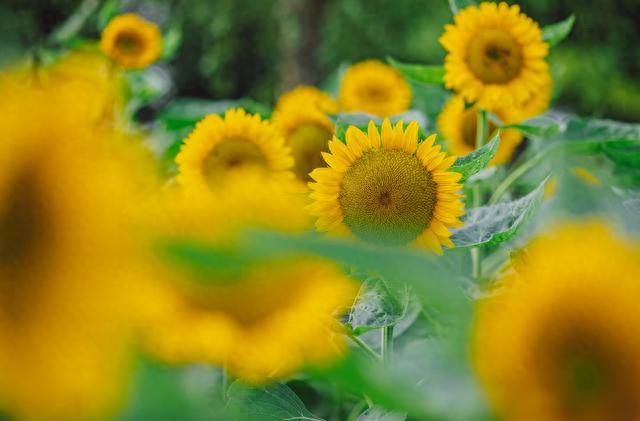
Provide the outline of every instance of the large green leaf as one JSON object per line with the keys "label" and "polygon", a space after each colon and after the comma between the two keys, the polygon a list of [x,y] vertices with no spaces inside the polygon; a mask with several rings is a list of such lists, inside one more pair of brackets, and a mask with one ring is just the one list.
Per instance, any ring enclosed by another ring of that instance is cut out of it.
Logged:
{"label": "large green leaf", "polygon": [[373,406],[365,411],[358,417],[356,421],[406,421],[406,413],[393,411],[390,411],[378,406]]}
{"label": "large green leaf", "polygon": [[545,180],[535,189],[525,196],[516,200],[470,209],[463,218],[464,226],[455,230],[451,238],[456,247],[472,247],[482,245],[494,245],[508,240],[514,237],[521,228],[526,224],[537,209],[543,198]]}
{"label": "large green leaf", "polygon": [[568,18],[560,22],[553,24],[547,25],[542,28],[542,37],[544,41],[548,43],[551,48],[556,45],[567,37],[572,30],[575,19],[575,15],[570,15]]}
{"label": "large green leaf", "polygon": [[225,100],[214,101],[195,98],[178,98],[173,101],[166,107],[162,111],[158,117],[158,121],[168,130],[174,130],[181,129],[185,127],[192,127],[199,121],[207,115],[212,114],[222,114],[230,108],[239,107],[244,108],[247,112],[260,114],[264,118],[268,118],[271,112],[270,108],[251,99]]}
{"label": "large green leaf", "polygon": [[228,402],[222,417],[226,421],[238,421],[271,420],[275,421],[290,420],[324,421],[308,411],[304,404],[288,386],[278,383],[263,387],[251,387],[237,381],[228,388]]}
{"label": "large green leaf", "polygon": [[466,155],[457,158],[450,170],[450,171],[462,174],[464,180],[484,169],[495,155],[498,149],[500,140],[498,133],[491,141],[490,141],[481,147]]}
{"label": "large green leaf", "polygon": [[406,288],[390,288],[384,280],[379,278],[369,278],[362,285],[355,303],[352,307],[349,315],[348,322],[355,334],[358,335],[367,331],[397,324],[406,314],[409,304],[409,295]]}
{"label": "large green leaf", "polygon": [[413,82],[425,84],[431,84],[442,85],[444,81],[445,70],[443,66],[439,65],[427,65],[402,63],[391,57],[386,57],[389,64],[398,70],[404,77]]}
{"label": "large green leaf", "polygon": [[525,136],[533,138],[548,139],[559,133],[562,129],[561,121],[547,116],[542,116],[534,118],[516,124],[512,124],[501,126],[504,128],[512,128],[517,129],[522,132]]}

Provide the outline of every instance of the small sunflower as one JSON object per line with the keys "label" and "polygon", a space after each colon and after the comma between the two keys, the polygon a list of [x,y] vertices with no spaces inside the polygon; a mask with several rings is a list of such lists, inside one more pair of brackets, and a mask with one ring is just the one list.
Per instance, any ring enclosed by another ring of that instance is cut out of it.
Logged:
{"label": "small sunflower", "polygon": [[294,163],[289,148],[284,145],[284,139],[268,121],[262,121],[259,115],[250,115],[241,109],[231,109],[226,112],[223,118],[215,114],[207,116],[197,124],[194,130],[186,139],[176,159],[179,170],[177,180],[182,185],[190,188],[215,187],[230,173],[242,169],[253,168],[262,170],[268,175],[279,178],[287,178],[292,177],[291,169]]}
{"label": "small sunflower", "polygon": [[591,222],[566,226],[533,241],[516,261],[515,272],[503,278],[504,291],[484,300],[478,308],[474,332],[474,360],[477,371],[498,413],[506,420],[579,420],[640,419],[640,308],[637,303],[640,292],[640,247],[618,237],[603,223]]}
{"label": "small sunflower", "polygon": [[445,33],[440,37],[440,42],[448,53],[445,60],[445,83],[448,88],[453,89],[463,96],[468,102],[478,102],[483,107],[490,107],[498,105],[516,106],[525,102],[545,87],[548,77],[548,65],[545,60],[548,53],[548,45],[543,42],[541,31],[537,23],[521,13],[518,5],[510,6],[506,3],[483,2],[478,6],[469,6],[458,13],[455,17],[455,25],[445,25]]}
{"label": "small sunflower", "polygon": [[339,104],[341,109],[348,112],[357,111],[370,113],[382,117],[387,117],[407,111],[411,103],[412,94],[409,85],[400,73],[395,69],[377,60],[367,60],[351,66],[344,75],[339,89]]}
{"label": "small sunflower", "polygon": [[332,114],[338,112],[338,105],[334,99],[328,94],[313,86],[305,85],[301,85],[292,90],[284,93],[279,98],[276,104],[275,109],[276,113],[293,107],[294,108],[302,106],[306,108],[313,108],[325,113]]}
{"label": "small sunflower", "polygon": [[[448,151],[457,155],[466,155],[476,149],[477,120],[478,106],[473,106],[466,108],[464,99],[457,95],[450,98],[443,109],[437,120],[438,128],[446,142]],[[522,140],[522,134],[517,129],[502,129],[500,135],[500,144],[497,153],[490,163],[496,165],[503,164],[509,160]],[[508,123],[512,122],[510,113],[496,109],[492,110],[503,122]],[[496,135],[498,128],[493,122],[489,121],[488,125],[489,139]]]}
{"label": "small sunflower", "polygon": [[160,57],[162,49],[162,36],[158,26],[133,13],[125,13],[112,19],[103,31],[100,42],[101,50],[124,68],[130,68],[141,69],[146,67],[154,62]]}
{"label": "small sunflower", "polygon": [[[261,383],[281,378],[308,364],[321,364],[340,357],[346,348],[339,317],[353,301],[357,291],[355,284],[330,263],[321,259],[296,257],[269,259],[243,264],[241,272],[230,274],[206,273],[207,280],[193,279],[193,275],[167,263],[167,259],[158,259],[158,284],[149,292],[156,306],[149,311],[148,323],[143,331],[145,347],[158,358],[176,364],[203,362],[224,366],[233,375],[252,383]],[[197,239],[222,250],[233,250],[239,234],[248,228],[258,228],[292,232],[304,232],[309,228],[310,220],[304,209],[306,197],[294,182],[267,180],[255,171],[243,171],[232,176],[215,200],[204,194],[196,203],[190,198],[178,206],[172,197],[169,202],[173,222],[168,234]]]}
{"label": "small sunflower", "polygon": [[289,106],[275,112],[272,118],[273,124],[284,137],[287,145],[290,149],[295,163],[293,170],[296,176],[301,180],[306,182],[310,180],[309,173],[316,168],[324,166],[321,153],[328,151],[328,142],[333,137],[334,126],[328,116],[320,110],[306,106],[302,101],[296,107],[291,101]]}
{"label": "small sunflower", "polygon": [[318,217],[316,228],[321,231],[351,232],[360,239],[379,244],[403,245],[411,243],[429,248],[441,254],[441,244],[452,247],[449,228],[463,225],[458,218],[464,214],[462,201],[459,193],[461,174],[447,171],[456,159],[440,151],[440,146],[434,146],[435,134],[418,144],[418,126],[416,122],[410,123],[404,131],[402,120],[394,126],[385,118],[380,133],[374,123],[370,121],[367,135],[352,125],[346,132],[346,145],[335,137],[329,144],[331,153],[322,153],[329,167],[314,170],[310,175],[316,182],[310,184],[314,202],[308,209]]}

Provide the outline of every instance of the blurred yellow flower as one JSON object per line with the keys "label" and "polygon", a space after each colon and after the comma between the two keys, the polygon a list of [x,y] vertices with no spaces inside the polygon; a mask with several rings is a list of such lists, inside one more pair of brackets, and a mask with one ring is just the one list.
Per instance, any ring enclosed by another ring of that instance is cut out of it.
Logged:
{"label": "blurred yellow flower", "polygon": [[301,100],[297,105],[289,99],[289,106],[273,113],[272,120],[274,125],[284,138],[291,151],[294,161],[293,171],[299,179],[306,182],[310,180],[309,173],[314,169],[325,165],[320,152],[328,152],[328,141],[333,137],[334,125],[326,114],[318,109],[310,107]]}
{"label": "blurred yellow flower", "polygon": [[510,6],[506,3],[483,2],[478,6],[472,5],[459,12],[455,17],[455,25],[445,25],[445,31],[439,40],[448,53],[445,60],[445,84],[447,88],[453,89],[461,95],[469,102],[478,102],[480,107],[492,107],[498,105],[508,107],[525,103],[534,95],[544,88],[549,76],[548,64],[544,61],[548,53],[548,45],[542,41],[542,35],[538,24],[522,13],[518,5]]}
{"label": "blurred yellow flower", "polygon": [[138,282],[130,276],[132,248],[136,241],[135,233],[129,230],[129,208],[133,202],[129,183],[120,163],[113,159],[111,131],[96,130],[86,113],[82,99],[86,93],[75,84],[53,85],[44,89],[26,85],[16,86],[13,78],[0,81],[0,121],[5,137],[0,146],[0,370],[0,409],[20,419],[94,419],[107,415],[124,396],[124,380],[129,364],[128,342],[131,338],[130,320],[134,303],[127,289]]}
{"label": "blurred yellow flower", "polygon": [[461,174],[447,171],[456,159],[440,151],[440,146],[434,146],[435,134],[418,144],[418,126],[416,122],[410,123],[404,130],[402,120],[394,126],[385,118],[381,131],[370,121],[367,135],[352,125],[346,132],[346,145],[335,137],[328,145],[332,153],[322,153],[329,167],[314,170],[310,175],[316,182],[310,184],[314,203],[308,208],[317,217],[316,228],[321,231],[351,232],[357,237],[366,241],[382,244],[403,245],[411,243],[441,253],[441,244],[452,248],[449,228],[463,225],[458,218],[464,214],[460,191]]}
{"label": "blurred yellow flower", "polygon": [[141,69],[146,67],[154,62],[160,57],[162,49],[162,36],[158,27],[153,23],[148,21],[136,14],[132,13],[125,13],[112,19],[102,32],[100,43],[101,50],[108,56],[124,68],[132,68]]}
{"label": "blurred yellow flower", "polygon": [[[466,155],[476,149],[477,120],[478,106],[472,106],[465,109],[465,101],[461,96],[455,95],[448,100],[437,120],[438,129],[445,140],[449,152],[456,155]],[[497,152],[490,164],[498,165],[508,162],[522,140],[522,134],[517,129],[503,129],[500,134],[500,144]],[[511,113],[497,109],[490,110],[505,123],[512,123]],[[493,122],[488,121],[489,140],[494,137],[498,128]]]}
{"label": "blurred yellow flower", "polygon": [[[158,262],[159,284],[148,294],[155,297],[156,308],[150,312],[148,325],[144,331],[146,349],[160,359],[173,363],[208,362],[226,367],[232,375],[254,383],[261,383],[287,376],[305,364],[321,364],[340,357],[345,345],[337,317],[351,304],[357,292],[355,285],[332,264],[316,258],[295,257],[242,262],[238,271],[221,273],[209,271],[195,275],[167,263],[167,259]],[[267,180],[259,173],[244,171],[233,175],[231,180],[219,190],[215,199],[205,195],[195,205],[190,196],[182,206],[172,199],[168,203],[174,216],[174,234],[179,238],[196,239],[220,250],[232,253],[240,232],[248,228],[267,228],[299,233],[308,229],[311,223],[304,210],[305,196],[293,182]],[[225,269],[232,267],[233,262],[225,263]]]}
{"label": "blurred yellow flower", "polygon": [[338,105],[334,99],[328,94],[313,86],[305,85],[301,85],[292,90],[284,93],[279,98],[276,104],[275,109],[276,113],[287,109],[300,107],[302,103],[305,107],[313,108],[328,114],[338,113]]}
{"label": "blurred yellow flower", "polygon": [[498,413],[506,420],[581,420],[636,419],[640,416],[640,307],[636,302],[640,294],[640,248],[617,236],[601,222],[566,225],[534,240],[521,254],[515,265],[516,274],[503,279],[507,290],[481,302],[478,308],[474,332],[474,362],[481,380]]}
{"label": "blurred yellow flower", "polygon": [[529,99],[522,103],[508,109],[509,114],[511,119],[514,123],[523,121],[535,117],[544,113],[549,107],[551,100],[553,87],[551,77],[547,76],[546,81],[543,87],[534,93],[532,95]]}
{"label": "blurred yellow flower", "polygon": [[242,109],[231,109],[226,112],[223,118],[217,115],[209,115],[199,122],[192,133],[188,136],[176,159],[179,170],[177,180],[184,187],[198,189],[220,185],[227,175],[240,169],[250,168],[263,170],[265,175],[284,179],[294,177],[291,171],[293,160],[289,148],[284,145],[284,139],[268,121],[262,121],[259,115],[249,115]]}
{"label": "blurred yellow flower", "polygon": [[600,187],[602,184],[601,180],[595,175],[584,167],[576,166],[571,168],[571,173],[583,182],[591,186],[596,187]]}
{"label": "blurred yellow flower", "polygon": [[367,60],[351,66],[344,75],[339,89],[339,104],[342,111],[371,113],[380,117],[389,117],[406,111],[410,108],[412,94],[409,85],[400,73],[395,69],[377,60]]}

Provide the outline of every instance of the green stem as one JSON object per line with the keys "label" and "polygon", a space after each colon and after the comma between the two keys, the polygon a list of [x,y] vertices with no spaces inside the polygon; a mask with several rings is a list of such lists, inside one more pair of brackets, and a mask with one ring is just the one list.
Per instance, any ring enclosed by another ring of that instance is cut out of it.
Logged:
{"label": "green stem", "polygon": [[359,347],[368,355],[373,358],[380,361],[381,357],[374,350],[361,339],[357,336],[354,335],[348,332],[347,336]]}
{"label": "green stem", "polygon": [[393,326],[384,326],[381,330],[381,356],[383,362],[388,363],[391,361],[393,349]]}
{"label": "green stem", "polygon": [[488,130],[487,111],[480,109],[477,114],[477,120],[476,143],[476,149],[481,148],[486,142],[488,135]]}
{"label": "green stem", "polygon": [[362,400],[356,404],[352,409],[349,414],[347,418],[347,421],[355,421],[358,417],[368,405],[367,401],[366,400]]}
{"label": "green stem", "polygon": [[223,401],[227,401],[227,392],[229,385],[229,376],[226,367],[222,367],[221,378],[221,393]]}
{"label": "green stem", "polygon": [[69,39],[76,35],[82,28],[89,18],[100,4],[100,0],[84,0],[77,8],[75,12],[52,33],[49,39],[54,43],[60,43]]}

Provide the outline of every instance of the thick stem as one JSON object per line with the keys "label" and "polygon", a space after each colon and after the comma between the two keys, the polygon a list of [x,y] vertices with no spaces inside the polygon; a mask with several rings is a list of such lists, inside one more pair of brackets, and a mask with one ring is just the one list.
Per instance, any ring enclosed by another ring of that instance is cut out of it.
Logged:
{"label": "thick stem", "polygon": [[374,350],[361,339],[358,337],[352,334],[347,334],[348,337],[360,348],[368,355],[373,358],[380,361],[381,357]]}
{"label": "thick stem", "polygon": [[381,355],[383,362],[388,363],[392,360],[393,346],[393,326],[386,326],[381,329]]}

